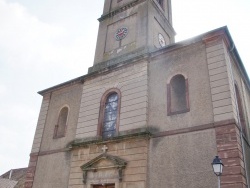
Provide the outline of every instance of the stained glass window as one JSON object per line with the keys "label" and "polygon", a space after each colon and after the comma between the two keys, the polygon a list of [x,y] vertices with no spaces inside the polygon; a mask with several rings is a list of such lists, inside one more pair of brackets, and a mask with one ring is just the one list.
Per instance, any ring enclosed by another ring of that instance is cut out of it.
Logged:
{"label": "stained glass window", "polygon": [[104,117],[102,130],[102,134],[103,138],[109,138],[114,136],[116,132],[117,112],[118,114],[118,95],[117,93],[113,93],[108,96],[108,97],[105,104]]}

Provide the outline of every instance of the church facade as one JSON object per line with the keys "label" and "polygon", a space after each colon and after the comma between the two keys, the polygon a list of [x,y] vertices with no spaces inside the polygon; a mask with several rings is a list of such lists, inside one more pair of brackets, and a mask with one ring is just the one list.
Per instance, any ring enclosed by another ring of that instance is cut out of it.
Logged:
{"label": "church facade", "polygon": [[103,14],[99,19],[100,23],[94,63],[86,75],[74,79],[39,92],[43,98],[30,158],[25,187],[30,188],[157,188],[165,187],[172,188],[208,188],[217,187],[217,179],[213,172],[211,165],[213,158],[217,155],[221,158],[224,165],[224,170],[221,179],[221,188],[245,188],[249,186],[250,164],[249,126],[250,108],[250,82],[227,27],[218,28],[188,40],[176,43],[174,39],[175,32],[172,26],[171,0],[105,0]]}

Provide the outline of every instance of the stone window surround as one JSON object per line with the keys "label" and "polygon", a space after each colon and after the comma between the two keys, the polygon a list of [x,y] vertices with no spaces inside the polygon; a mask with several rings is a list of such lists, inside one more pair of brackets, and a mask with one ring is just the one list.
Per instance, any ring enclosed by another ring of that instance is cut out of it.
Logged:
{"label": "stone window surround", "polygon": [[[190,111],[189,95],[188,80],[184,75],[180,74],[175,74],[177,75],[172,76],[168,84],[167,85],[167,115],[169,116],[177,114],[185,113]],[[184,77],[185,79],[185,85],[186,93],[185,91],[186,97],[186,109],[185,109],[178,111],[171,111],[171,80],[176,76],[177,76],[180,75]]]}
{"label": "stone window surround", "polygon": [[[67,128],[69,115],[70,109],[68,105],[65,105],[62,107],[61,108],[57,117],[58,117],[57,124],[55,126],[54,130],[53,139],[57,139],[60,138],[65,137]],[[67,114],[67,118],[65,127],[64,132],[62,135],[57,135],[58,132],[59,120],[61,113],[61,111],[65,108],[67,108],[68,112]]]}
{"label": "stone window surround", "polygon": [[[89,171],[91,171],[95,172],[99,170],[112,169],[116,169],[118,173],[118,178],[119,182],[122,182],[123,172],[124,169],[126,168],[127,162],[119,157],[107,154],[108,153],[104,153],[100,155],[86,163],[81,166],[81,168],[83,172],[83,183],[86,184],[87,182],[87,175]],[[101,160],[106,160],[112,162],[113,165],[112,166],[102,167],[98,168],[100,167],[94,166]],[[115,186],[115,182],[118,182],[114,180],[114,182],[105,182],[105,184],[114,184]],[[93,185],[97,185],[100,183],[97,179],[98,183],[90,183]]]}
{"label": "stone window surround", "polygon": [[110,88],[112,89],[108,89],[103,95],[101,99],[100,106],[99,115],[97,131],[97,136],[102,136],[102,130],[104,117],[105,109],[105,104],[107,99],[109,95],[113,93],[117,93],[118,97],[118,106],[117,111],[116,128],[116,135],[118,135],[119,131],[120,114],[121,104],[121,93],[119,89],[115,88]]}

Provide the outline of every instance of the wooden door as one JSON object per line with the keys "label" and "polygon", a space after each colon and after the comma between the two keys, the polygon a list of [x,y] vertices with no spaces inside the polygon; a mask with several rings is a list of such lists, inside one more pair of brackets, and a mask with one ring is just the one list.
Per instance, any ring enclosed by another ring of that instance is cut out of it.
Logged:
{"label": "wooden door", "polygon": [[114,184],[111,184],[107,185],[94,185],[93,188],[115,188],[115,185]]}
{"label": "wooden door", "polygon": [[115,188],[115,185],[113,184],[112,185],[108,185],[104,188]]}

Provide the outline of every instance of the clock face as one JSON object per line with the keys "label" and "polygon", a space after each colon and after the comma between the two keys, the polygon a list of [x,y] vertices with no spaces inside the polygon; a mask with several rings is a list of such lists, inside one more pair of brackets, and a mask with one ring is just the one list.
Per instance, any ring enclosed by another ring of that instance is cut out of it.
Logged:
{"label": "clock face", "polygon": [[159,43],[161,47],[167,46],[166,45],[166,43],[164,38],[162,34],[160,33],[159,32],[158,37]]}
{"label": "clock face", "polygon": [[118,42],[119,41],[123,39],[127,36],[128,32],[128,28],[124,27],[117,29],[117,31],[115,33],[115,38]]}

